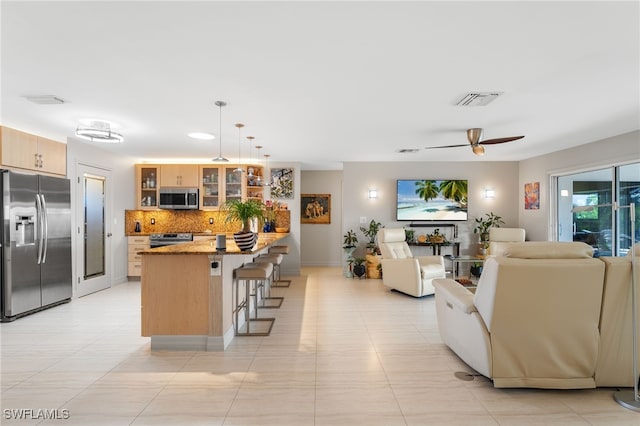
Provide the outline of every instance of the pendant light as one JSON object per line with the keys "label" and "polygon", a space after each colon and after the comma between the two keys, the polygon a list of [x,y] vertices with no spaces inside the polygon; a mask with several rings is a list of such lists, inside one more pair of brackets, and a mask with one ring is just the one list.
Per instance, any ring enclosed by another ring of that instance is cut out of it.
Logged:
{"label": "pendant light", "polygon": [[236,123],[235,125],[238,129],[238,164],[237,168],[233,170],[234,172],[242,174],[243,170],[241,166],[241,130],[244,126],[244,124],[240,123]]}
{"label": "pendant light", "polygon": [[[268,172],[270,177],[269,161],[270,155],[268,154],[266,154],[264,155],[265,159],[265,164],[264,173],[263,171],[265,178],[267,175]],[[263,183],[263,185],[271,186],[272,185],[272,181],[271,176],[268,181],[266,179]]]}
{"label": "pendant light", "polygon": [[[252,141],[256,138],[252,136],[247,136],[247,138],[249,141],[249,164],[251,164],[252,160],[252,151],[251,153]],[[249,166],[248,169],[248,177],[252,177],[254,176],[254,172],[253,168]]]}
{"label": "pendant light", "polygon": [[216,100],[215,105],[219,107],[219,156],[211,160],[214,162],[228,162],[229,160],[223,157],[222,156],[221,148],[222,144],[222,129],[221,131],[222,123],[221,115],[222,107],[223,107],[227,105],[227,103],[223,101],[217,101]]}

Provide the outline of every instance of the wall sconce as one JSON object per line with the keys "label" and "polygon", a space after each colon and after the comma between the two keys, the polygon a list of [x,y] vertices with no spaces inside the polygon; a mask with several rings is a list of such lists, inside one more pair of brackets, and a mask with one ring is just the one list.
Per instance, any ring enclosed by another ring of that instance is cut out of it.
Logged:
{"label": "wall sconce", "polygon": [[566,197],[569,196],[569,191],[565,189],[561,190],[560,194],[562,197]]}
{"label": "wall sconce", "polygon": [[368,192],[368,198],[371,199],[376,199],[378,197],[377,190],[375,189],[369,189]]}
{"label": "wall sconce", "polygon": [[492,188],[485,188],[484,193],[484,198],[487,199],[494,199],[495,197],[495,190]]}

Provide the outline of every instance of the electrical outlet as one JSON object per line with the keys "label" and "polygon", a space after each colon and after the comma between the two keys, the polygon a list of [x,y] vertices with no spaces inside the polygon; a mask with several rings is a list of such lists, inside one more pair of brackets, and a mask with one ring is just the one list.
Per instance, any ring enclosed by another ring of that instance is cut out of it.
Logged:
{"label": "electrical outlet", "polygon": [[209,218],[209,224],[214,224],[214,219],[213,218]]}
{"label": "electrical outlet", "polygon": [[150,223],[152,224],[150,225],[155,225],[155,218],[151,218]]}
{"label": "electrical outlet", "polygon": [[360,217],[360,224],[366,224],[367,222],[367,218],[363,216],[364,217]]}

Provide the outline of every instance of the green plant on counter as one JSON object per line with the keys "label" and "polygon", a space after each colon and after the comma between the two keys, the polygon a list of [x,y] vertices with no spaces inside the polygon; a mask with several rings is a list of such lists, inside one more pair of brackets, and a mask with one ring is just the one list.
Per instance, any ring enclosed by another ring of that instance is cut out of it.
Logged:
{"label": "green plant on counter", "polygon": [[251,232],[251,219],[255,218],[260,221],[263,221],[265,216],[265,208],[263,203],[257,200],[250,200],[244,201],[237,199],[231,199],[233,200],[228,200],[222,205],[220,210],[226,215],[225,223],[226,222],[238,221],[242,223],[242,232]]}

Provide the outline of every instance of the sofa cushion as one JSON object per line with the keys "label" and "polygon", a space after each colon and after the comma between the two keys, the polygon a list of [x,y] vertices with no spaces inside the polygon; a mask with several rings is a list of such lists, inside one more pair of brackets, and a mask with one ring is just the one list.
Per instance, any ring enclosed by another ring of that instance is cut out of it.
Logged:
{"label": "sofa cushion", "polygon": [[504,253],[505,257],[525,259],[568,259],[589,258],[593,258],[593,248],[587,244],[582,242],[524,242],[522,243],[511,243]]}

